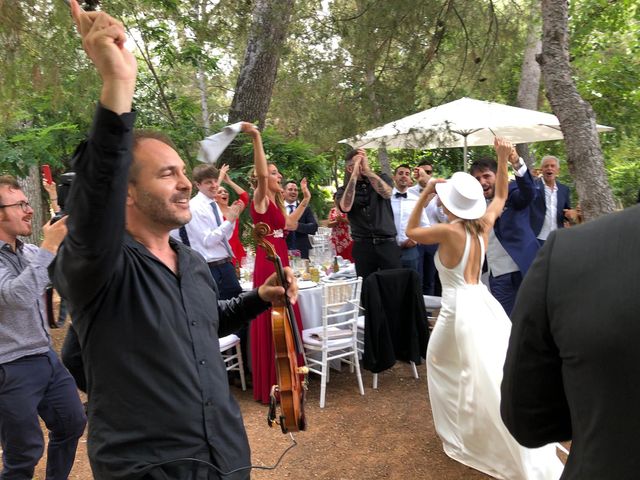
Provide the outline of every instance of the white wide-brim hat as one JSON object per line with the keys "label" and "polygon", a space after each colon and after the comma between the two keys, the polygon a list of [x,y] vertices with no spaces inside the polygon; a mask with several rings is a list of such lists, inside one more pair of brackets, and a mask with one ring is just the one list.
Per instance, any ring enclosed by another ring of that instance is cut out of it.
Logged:
{"label": "white wide-brim hat", "polygon": [[467,173],[461,172],[457,172],[445,183],[439,183],[435,185],[436,192],[443,204],[451,213],[460,218],[470,220],[478,219],[484,215],[486,211],[486,201],[484,197],[482,186],[474,177]]}

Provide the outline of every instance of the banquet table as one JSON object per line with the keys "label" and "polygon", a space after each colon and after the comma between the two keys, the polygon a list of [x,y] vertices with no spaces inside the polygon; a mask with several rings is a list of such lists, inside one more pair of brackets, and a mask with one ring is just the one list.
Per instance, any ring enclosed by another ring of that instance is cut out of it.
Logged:
{"label": "banquet table", "polygon": [[[311,287],[312,282],[301,282],[303,287],[299,288],[298,293],[298,305],[300,310],[301,320],[304,329],[321,326],[322,324],[322,288],[321,284],[315,284]],[[248,291],[252,289],[252,282],[243,282],[241,285],[244,291]],[[311,285],[309,287],[303,288],[306,285]]]}

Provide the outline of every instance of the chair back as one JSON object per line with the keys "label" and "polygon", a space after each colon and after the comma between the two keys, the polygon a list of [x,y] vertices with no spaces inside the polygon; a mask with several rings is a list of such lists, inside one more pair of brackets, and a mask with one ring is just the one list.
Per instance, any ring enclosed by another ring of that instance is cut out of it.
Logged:
{"label": "chair back", "polygon": [[[323,333],[321,336],[327,339],[335,339],[341,335],[346,337],[353,335],[357,335],[357,320],[360,313],[360,297],[362,285],[362,277],[356,277],[358,278],[341,281],[323,283],[322,287],[322,319]],[[343,331],[342,334],[338,329]]]}

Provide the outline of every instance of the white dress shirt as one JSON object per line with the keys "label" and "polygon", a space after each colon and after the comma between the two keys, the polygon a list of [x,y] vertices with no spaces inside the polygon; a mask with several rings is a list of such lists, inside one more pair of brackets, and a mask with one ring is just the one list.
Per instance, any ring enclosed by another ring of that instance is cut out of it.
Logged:
{"label": "white dress shirt", "polygon": [[[434,225],[440,223],[448,223],[448,219],[441,205],[438,205],[438,196],[434,195],[432,199],[429,201],[425,207],[425,210],[429,224],[430,225]],[[420,196],[424,188],[417,184],[406,190],[418,196]]]}
{"label": "white dress shirt", "polygon": [[537,238],[546,241],[551,232],[557,229],[557,196],[558,188],[555,182],[552,188],[544,184],[545,200],[545,216],[543,224]]}
{"label": "white dress shirt", "polygon": [[[285,206],[286,212],[289,216],[297,208],[298,204],[298,202],[296,201],[292,203],[285,201]],[[289,208],[293,205],[293,209]]]}
{"label": "white dress shirt", "polygon": [[[420,197],[413,192],[408,190],[405,193],[407,194],[407,198],[401,197],[396,197],[396,193],[399,193],[397,189],[393,187],[391,198],[391,202],[394,218],[394,223],[397,231],[396,240],[397,244],[400,245],[407,240],[406,229],[409,218]],[[431,226],[424,209],[421,211],[420,227],[426,227]]]}
{"label": "white dress shirt", "polygon": [[[216,203],[201,192],[200,192],[189,201],[192,217],[191,221],[185,226],[188,235],[191,248],[201,254],[207,262],[218,261],[232,256],[228,241],[231,237],[233,233],[235,222],[230,222],[227,220],[223,220],[224,216]],[[220,218],[222,222],[219,226],[213,212],[213,208],[217,209]],[[175,238],[180,240],[179,231],[176,229],[170,233]]]}

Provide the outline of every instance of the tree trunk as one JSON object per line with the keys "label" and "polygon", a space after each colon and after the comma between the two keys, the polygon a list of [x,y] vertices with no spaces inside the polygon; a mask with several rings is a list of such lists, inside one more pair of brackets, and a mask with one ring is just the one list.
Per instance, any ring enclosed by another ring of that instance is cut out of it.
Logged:
{"label": "tree trunk", "polygon": [[[520,82],[517,97],[517,106],[523,108],[534,110],[538,110],[538,105],[541,74],[540,67],[536,60],[536,56],[540,54],[542,45],[540,27],[536,14],[538,11],[535,5],[531,5],[531,13],[529,17],[527,38],[522,65]],[[519,155],[523,158],[530,169],[535,166],[536,159],[530,152],[527,144],[519,144],[516,148]]]}
{"label": "tree trunk", "polygon": [[[252,17],[252,24],[244,59],[236,85],[234,95],[227,120],[230,124],[242,121],[247,121],[256,124],[260,130],[264,128],[275,82],[280,55],[284,44],[295,0],[256,0]],[[232,169],[240,165],[243,159],[236,152],[235,148],[229,148],[224,152],[221,162],[229,164]]]}
{"label": "tree trunk", "polygon": [[252,25],[244,60],[238,79],[229,113],[229,122],[248,121],[256,123],[260,129],[264,128],[267,114],[271,99],[276,77],[279,59],[285,39],[294,4],[293,0],[257,0],[254,8]]}
{"label": "tree trunk", "polygon": [[32,221],[32,233],[29,237],[24,237],[24,241],[37,245],[40,244],[42,236],[42,226],[45,220],[49,218],[49,207],[47,203],[43,201],[41,190],[41,178],[38,166],[31,166],[27,177],[20,178],[19,182],[25,195],[32,206],[34,211]]}
{"label": "tree trunk", "polygon": [[[382,113],[380,105],[375,92],[375,83],[376,79],[375,74],[374,65],[372,64],[367,67],[366,78],[367,94],[372,107],[373,115],[376,125],[382,124]],[[378,147],[378,159],[382,172],[390,176],[392,176],[387,149],[384,147]]]}
{"label": "tree trunk", "polygon": [[566,0],[542,0],[543,31],[542,52],[537,59],[541,66],[548,99],[555,114],[559,119],[567,150],[569,171],[574,179],[584,218],[588,220],[615,210],[615,202],[606,175],[603,156],[596,127],[595,115],[589,103],[582,99],[573,81],[569,58],[567,21],[568,7]]}
{"label": "tree trunk", "polygon": [[203,128],[205,137],[209,136],[210,130],[210,125],[208,105],[206,76],[204,71],[199,62],[198,63],[198,67],[196,73],[196,77],[198,84],[198,88],[200,92],[200,98],[201,112],[203,124]]}

